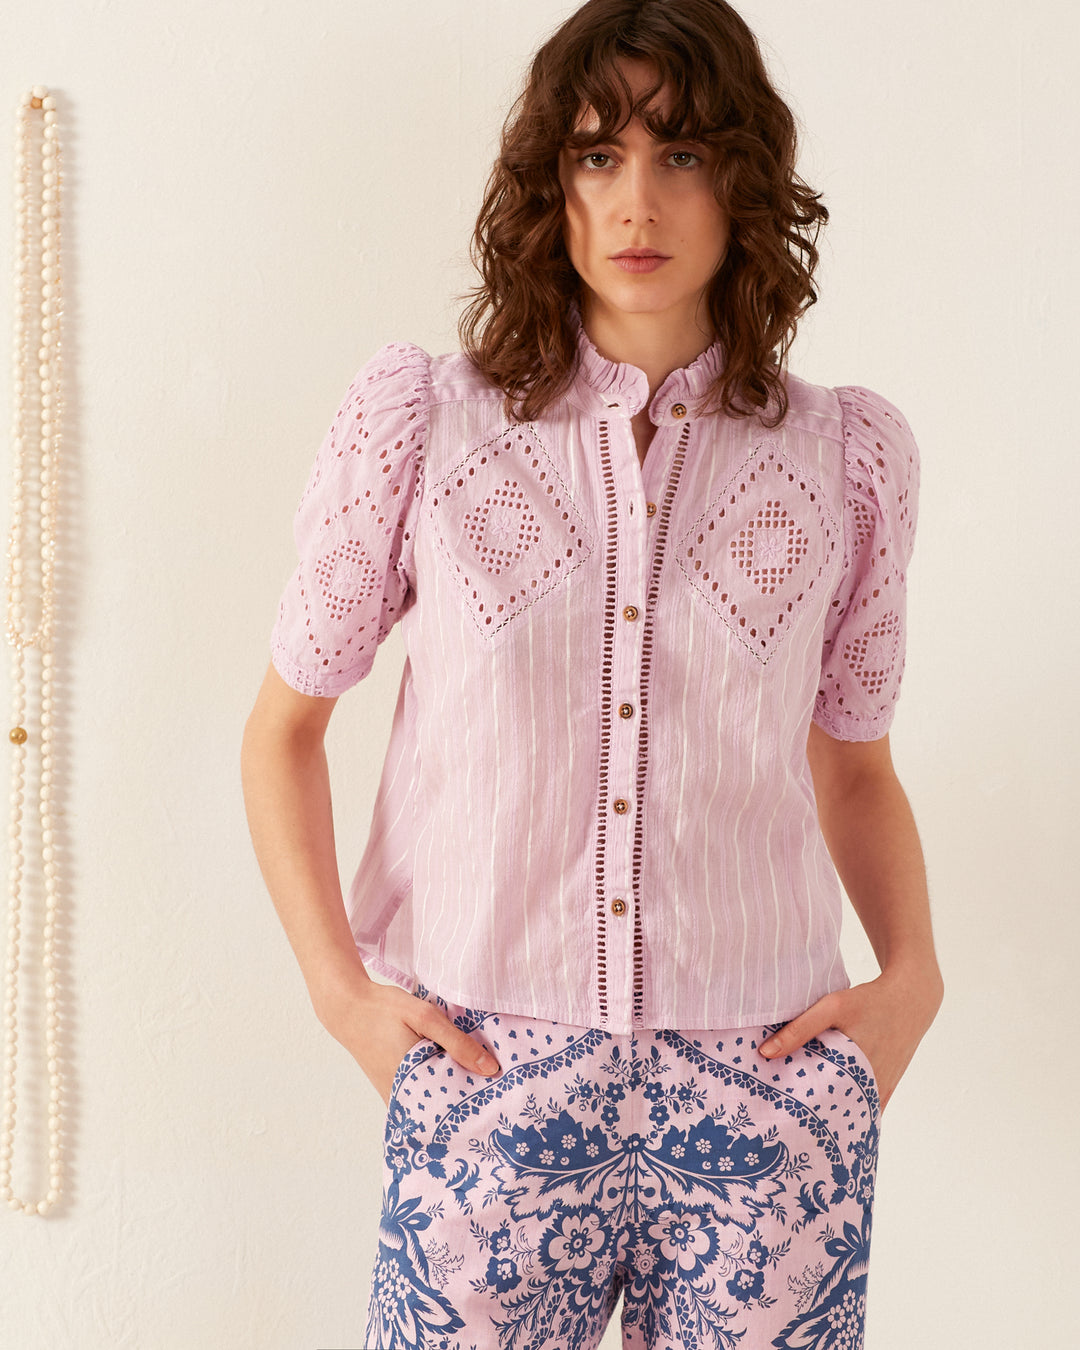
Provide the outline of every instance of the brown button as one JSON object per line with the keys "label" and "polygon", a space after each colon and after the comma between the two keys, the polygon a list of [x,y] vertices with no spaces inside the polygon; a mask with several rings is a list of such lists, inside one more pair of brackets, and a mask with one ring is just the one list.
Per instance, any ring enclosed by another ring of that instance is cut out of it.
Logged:
{"label": "brown button", "polygon": [[681,403],[676,403],[671,407],[671,412],[674,417],[680,419],[686,416],[687,412],[687,409],[685,405]]}
{"label": "brown button", "polygon": [[626,719],[633,717],[635,711],[633,705],[629,703],[622,703],[619,707],[619,714],[621,718]]}
{"label": "brown button", "polygon": [[623,612],[623,616],[626,621],[631,622],[636,621],[639,616],[639,611],[637,607],[631,605],[624,608]]}
{"label": "brown button", "polygon": [[614,812],[621,815],[626,813],[629,809],[629,803],[624,799],[616,799],[612,804]]}
{"label": "brown button", "polygon": [[655,516],[657,509],[656,503],[648,502],[646,506],[647,515],[651,517]]}
{"label": "brown button", "polygon": [[627,908],[626,902],[622,899],[618,898],[612,901],[610,907],[613,914],[617,916],[621,916],[625,915]]}

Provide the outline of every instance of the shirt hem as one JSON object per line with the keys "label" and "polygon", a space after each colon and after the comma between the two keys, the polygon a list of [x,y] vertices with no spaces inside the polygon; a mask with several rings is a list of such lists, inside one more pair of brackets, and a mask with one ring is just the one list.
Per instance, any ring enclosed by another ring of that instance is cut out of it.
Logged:
{"label": "shirt hem", "polygon": [[414,992],[419,982],[416,976],[407,974],[379,957],[365,950],[358,945],[358,952],[365,967],[369,972],[373,972],[410,992]]}
{"label": "shirt hem", "polygon": [[[599,1026],[599,1021],[594,1022],[561,1012],[557,1015],[549,1008],[527,1006],[520,1000],[494,1000],[491,1007],[486,999],[467,995],[460,989],[455,989],[420,976],[410,975],[379,957],[361,949],[360,954],[366,968],[412,992],[421,984],[434,996],[459,1009],[511,1016],[520,1016],[586,1030],[601,1029],[613,1035],[630,1035],[638,1032],[663,1030],[680,1031],[730,1031],[754,1027],[765,1028],[784,1024],[806,1011],[809,1004],[784,1005],[780,1010],[757,1011],[750,1013],[732,1014],[732,1019],[714,1018],[707,1022],[684,1022],[677,1025],[667,1020],[654,1020],[639,1026],[628,1024]],[[846,980],[822,991],[818,997],[850,987],[850,981]]]}

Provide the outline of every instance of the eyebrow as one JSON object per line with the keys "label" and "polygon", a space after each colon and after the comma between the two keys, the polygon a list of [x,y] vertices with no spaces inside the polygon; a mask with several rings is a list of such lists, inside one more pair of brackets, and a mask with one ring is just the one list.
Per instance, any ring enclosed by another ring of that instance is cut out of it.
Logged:
{"label": "eyebrow", "polygon": [[[600,135],[600,128],[593,130],[586,128],[571,133],[571,142],[577,142],[581,145],[599,143],[610,145],[620,149],[624,148],[625,143],[621,137],[616,136],[604,139]],[[653,138],[660,144],[674,144],[680,142],[702,145],[707,143],[692,135],[681,135],[671,138]]]}

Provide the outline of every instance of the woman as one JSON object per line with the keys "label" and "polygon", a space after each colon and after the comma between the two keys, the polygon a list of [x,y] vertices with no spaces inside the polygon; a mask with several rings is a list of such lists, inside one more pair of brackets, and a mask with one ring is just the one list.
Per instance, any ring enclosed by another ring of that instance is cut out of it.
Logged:
{"label": "woman", "polygon": [[[626,1346],[860,1346],[879,1117],[942,999],[918,836],[887,745],[903,660],[904,586],[916,512],[916,447],[898,410],[865,389],[812,387],[787,373],[783,360],[812,290],[823,204],[795,175],[795,124],[769,81],[752,34],[724,0],[590,0],[540,49],[507,127],[475,235],[481,282],[461,323],[463,354],[434,358],[407,343],[387,346],[359,373],[323,444],[296,520],[301,563],[283,598],[269,671],[245,733],[245,784],[255,849],[319,1015],[387,1100],[384,1206],[365,1346],[585,1347],[597,1345],[621,1291]],[[346,908],[339,888],[323,736],[337,697],[367,673],[379,641],[399,619],[408,655],[370,838]],[[839,956],[839,873],[873,945],[881,975],[851,988]]]}

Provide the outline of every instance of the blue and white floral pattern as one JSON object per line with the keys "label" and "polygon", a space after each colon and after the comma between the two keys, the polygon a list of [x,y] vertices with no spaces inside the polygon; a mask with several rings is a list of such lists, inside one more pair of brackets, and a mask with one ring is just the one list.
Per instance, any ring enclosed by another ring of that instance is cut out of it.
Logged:
{"label": "blue and white floral pattern", "polygon": [[781,1064],[758,1058],[755,1047],[772,1028],[714,1032],[643,1031],[625,1037],[517,1016],[457,1008],[437,1000],[463,1029],[489,1044],[504,1070],[496,1080],[473,1078],[430,1041],[420,1041],[399,1067],[386,1120],[384,1201],[365,1346],[387,1350],[579,1350],[597,1345],[621,1292],[624,1345],[704,1350],[770,1345],[780,1350],[859,1350],[862,1345],[879,1111],[866,1057],[840,1032],[830,1032]]}

